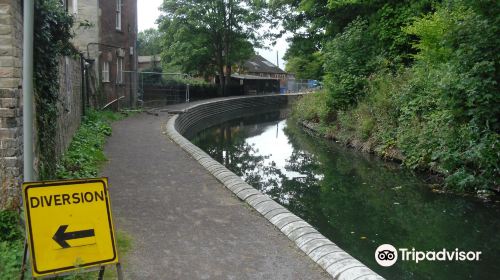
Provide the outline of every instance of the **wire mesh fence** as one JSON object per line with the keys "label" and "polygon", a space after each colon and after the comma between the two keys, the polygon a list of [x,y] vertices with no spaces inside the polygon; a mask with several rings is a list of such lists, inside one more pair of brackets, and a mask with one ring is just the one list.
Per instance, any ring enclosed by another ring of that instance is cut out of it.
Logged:
{"label": "wire mesh fence", "polygon": [[[139,105],[149,108],[200,100],[219,97],[219,86],[213,83],[209,83],[182,73],[173,73],[151,72],[146,71],[137,73],[137,82],[138,94],[137,98]],[[281,84],[287,85],[285,89],[278,89],[275,93],[297,93],[314,91],[322,87],[316,80],[304,80],[288,79]],[[224,95],[227,96],[232,96],[248,94],[252,94],[251,91],[245,91],[245,84],[247,87],[252,84],[248,81],[243,84],[232,81]],[[253,94],[272,93],[268,91],[262,91],[262,93],[258,92]]]}
{"label": "wire mesh fence", "polygon": [[320,89],[321,87],[320,83],[316,80],[296,79],[288,79],[286,85],[287,83],[287,92],[290,93],[297,93],[313,91]]}
{"label": "wire mesh fence", "polygon": [[[159,107],[167,105],[182,103],[199,100],[218,97],[218,85],[209,83],[192,77],[186,74],[178,73],[144,72],[138,73],[138,99],[140,104],[145,107]],[[239,87],[229,86],[228,94],[225,96],[240,95],[241,91]]]}

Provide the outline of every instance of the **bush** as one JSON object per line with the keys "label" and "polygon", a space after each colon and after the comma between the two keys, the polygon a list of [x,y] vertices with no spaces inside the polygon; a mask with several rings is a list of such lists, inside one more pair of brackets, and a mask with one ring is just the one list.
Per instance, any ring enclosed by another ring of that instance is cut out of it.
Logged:
{"label": "bush", "polygon": [[296,119],[300,121],[307,121],[317,123],[324,123],[328,119],[332,112],[328,106],[330,96],[324,91],[308,94],[304,96],[294,104],[292,112],[292,116]]}
{"label": "bush", "polygon": [[358,19],[347,26],[344,32],[335,37],[331,42],[326,45],[325,52],[325,84],[327,91],[331,96],[329,107],[330,106],[335,109],[349,109],[356,105],[360,99],[364,96],[367,84],[367,77],[374,71],[376,63],[373,47],[374,42],[367,31],[367,25],[366,21]]}
{"label": "bush", "polygon": [[19,278],[20,266],[22,260],[24,235],[23,234],[19,222],[19,214],[15,211],[0,211],[0,280],[7,280]]}
{"label": "bush", "polygon": [[74,18],[68,13],[67,13],[59,0],[41,0],[34,1],[35,7],[34,22],[34,43],[36,47],[33,54],[34,58],[34,87],[36,111],[37,139],[36,145],[39,150],[40,165],[39,170],[40,178],[45,180],[54,179],[56,168],[57,157],[55,140],[56,138],[58,110],[57,106],[60,101],[58,96],[59,92],[59,60],[61,56],[76,55],[77,52],[70,42],[73,36],[72,30],[74,22]]}
{"label": "bush", "polygon": [[73,139],[68,150],[64,155],[61,162],[57,167],[57,177],[63,179],[87,178],[96,177],[101,165],[106,159],[103,150],[106,137],[111,135],[110,121],[121,119],[123,115],[109,111],[90,111],[83,122]]}
{"label": "bush", "polygon": [[420,39],[414,46],[419,50],[416,63],[412,69],[412,77],[409,81],[406,90],[402,91],[400,125],[398,136],[399,145],[407,157],[406,164],[414,168],[431,167],[447,175],[446,183],[448,187],[462,191],[471,191],[498,187],[499,170],[497,160],[500,153],[498,142],[500,103],[497,72],[500,55],[500,41],[498,37],[499,27],[494,21],[483,16],[470,6],[458,1],[453,1],[448,5],[442,6],[434,13],[417,20],[405,31],[416,36]]}
{"label": "bush", "polygon": [[[412,18],[412,23],[401,30],[407,35],[398,35],[394,39],[413,38],[415,54],[413,66],[405,68],[377,62],[377,53],[369,46],[373,40],[370,30],[376,27],[359,20],[354,21],[326,47],[326,83],[329,96],[317,100],[313,97],[305,97],[294,112],[299,120],[315,120],[332,133],[336,138],[345,142],[366,142],[378,152],[384,155],[389,151],[397,150],[405,165],[413,169],[423,169],[436,171],[444,175],[446,188],[462,192],[472,192],[491,189],[498,190],[500,174],[498,163],[500,156],[499,140],[500,122],[500,96],[498,71],[500,62],[500,43],[498,19],[498,6],[484,7],[483,2],[454,0],[435,7],[435,11],[420,18]],[[393,13],[385,6],[380,12],[389,16]],[[399,17],[395,22],[407,21]],[[386,34],[385,40],[395,35]],[[325,115],[337,117],[328,120]],[[406,49],[402,54],[412,53]],[[396,43],[393,52],[399,48]]]}

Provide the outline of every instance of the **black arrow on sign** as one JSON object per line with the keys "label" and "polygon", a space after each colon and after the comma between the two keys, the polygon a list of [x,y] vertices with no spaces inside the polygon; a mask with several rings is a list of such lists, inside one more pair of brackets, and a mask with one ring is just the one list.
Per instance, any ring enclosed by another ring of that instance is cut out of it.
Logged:
{"label": "black arrow on sign", "polygon": [[72,247],[65,241],[70,240],[91,237],[95,236],[95,234],[94,229],[90,229],[86,230],[70,232],[65,232],[69,225],[61,225],[56,232],[52,238],[55,242],[59,244],[62,248],[68,248]]}

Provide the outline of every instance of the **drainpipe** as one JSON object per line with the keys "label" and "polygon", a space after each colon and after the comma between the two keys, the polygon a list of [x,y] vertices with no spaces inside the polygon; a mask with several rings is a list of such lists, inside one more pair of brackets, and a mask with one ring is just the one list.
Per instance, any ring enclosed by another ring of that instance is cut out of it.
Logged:
{"label": "drainpipe", "polygon": [[33,98],[34,93],[33,88],[33,70],[34,66],[33,55],[34,19],[34,0],[24,0],[23,15],[24,18],[23,23],[23,78],[22,82],[23,100],[23,140],[24,182],[34,181],[33,175],[34,171],[33,164],[34,160],[33,149]]}

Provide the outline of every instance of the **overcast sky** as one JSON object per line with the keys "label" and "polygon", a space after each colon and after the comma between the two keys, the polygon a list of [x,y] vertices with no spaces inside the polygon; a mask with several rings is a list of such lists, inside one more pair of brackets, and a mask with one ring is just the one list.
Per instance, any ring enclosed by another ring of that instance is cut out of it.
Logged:
{"label": "overcast sky", "polygon": [[[164,0],[138,0],[138,27],[140,31],[150,28],[157,28],[156,19],[161,15],[158,9],[163,1]],[[282,58],[285,52],[288,47],[288,44],[284,38],[279,39],[274,47],[268,46],[271,48],[268,50],[258,49],[257,52],[262,56],[274,64],[276,64],[276,52],[278,52],[280,59],[279,63],[280,68],[284,69],[284,62]]]}

